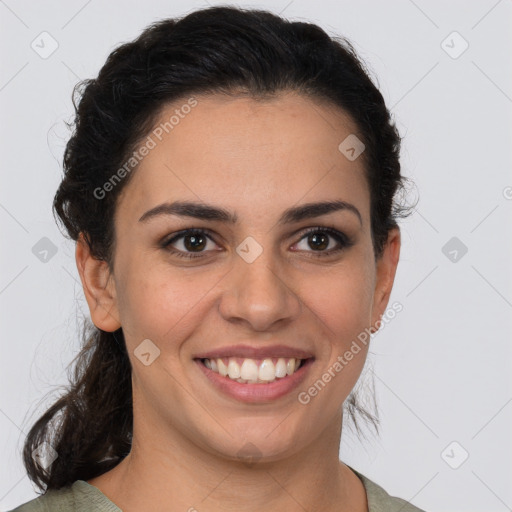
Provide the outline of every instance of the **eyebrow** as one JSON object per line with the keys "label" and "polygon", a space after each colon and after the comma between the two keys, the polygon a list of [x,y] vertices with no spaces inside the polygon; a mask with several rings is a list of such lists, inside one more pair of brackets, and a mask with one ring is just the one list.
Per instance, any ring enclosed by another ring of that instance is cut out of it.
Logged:
{"label": "eyebrow", "polygon": [[[173,215],[189,217],[205,220],[236,224],[238,221],[238,215],[223,208],[211,205],[186,201],[177,201],[172,203],[166,202],[161,204],[147,211],[140,217],[139,222],[146,222],[151,219],[163,215]],[[287,224],[296,223],[306,219],[310,219],[338,211],[349,211],[355,214],[358,218],[362,227],[362,217],[359,211],[353,204],[340,200],[335,201],[330,201],[309,203],[290,208],[284,211],[278,222],[280,224]]]}

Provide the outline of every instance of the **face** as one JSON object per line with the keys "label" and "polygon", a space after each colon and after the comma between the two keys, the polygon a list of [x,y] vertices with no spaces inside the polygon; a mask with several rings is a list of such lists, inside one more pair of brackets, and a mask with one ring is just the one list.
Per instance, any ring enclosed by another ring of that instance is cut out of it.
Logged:
{"label": "face", "polygon": [[[363,331],[376,323],[386,308],[399,254],[399,232],[392,232],[382,257],[375,262],[370,229],[370,198],[361,157],[350,161],[337,148],[357,128],[342,111],[289,92],[267,102],[219,96],[196,96],[197,104],[170,129],[153,131],[151,147],[119,197],[115,217],[115,248],[113,273],[106,274],[104,263],[92,260],[83,246],[77,244],[77,260],[94,324],[110,332],[122,326],[133,370],[134,415],[144,420],[163,436],[179,437],[213,454],[235,459],[249,442],[256,453],[271,460],[294,454],[312,443],[340,419],[342,405],[359,378],[369,346],[362,343],[349,360],[344,356]],[[166,106],[154,128],[167,121],[182,103]],[[292,357],[305,360],[294,373]],[[331,203],[331,207],[305,208],[314,203]],[[177,208],[176,203],[193,203],[197,206]],[[244,376],[255,383],[236,382]],[[324,384],[310,391],[320,379]],[[221,355],[228,377],[218,359]],[[208,355],[215,363],[203,361]]]}

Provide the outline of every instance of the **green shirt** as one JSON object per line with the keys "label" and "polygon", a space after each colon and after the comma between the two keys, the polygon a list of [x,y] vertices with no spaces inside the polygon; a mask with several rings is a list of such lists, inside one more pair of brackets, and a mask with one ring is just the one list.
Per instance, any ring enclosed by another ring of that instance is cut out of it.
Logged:
{"label": "green shirt", "polygon": [[[14,509],[10,512],[120,512],[123,511],[112,502],[96,487],[83,480],[77,480],[70,486],[56,490],[52,490]],[[369,508],[369,512],[425,512],[400,498],[390,496],[383,488],[352,468],[348,466],[362,481],[366,491]]]}

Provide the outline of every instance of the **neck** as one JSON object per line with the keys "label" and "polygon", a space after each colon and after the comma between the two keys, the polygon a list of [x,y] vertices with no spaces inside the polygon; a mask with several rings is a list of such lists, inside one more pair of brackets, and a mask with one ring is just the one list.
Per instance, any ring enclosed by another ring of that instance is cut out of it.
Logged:
{"label": "neck", "polygon": [[271,512],[286,510],[317,510],[343,512],[367,512],[366,492],[360,480],[338,458],[342,421],[341,416],[303,450],[280,460],[269,462],[261,460],[251,463],[226,459],[201,447],[177,430],[155,429],[155,425],[144,414],[144,422],[137,422],[135,413],[132,449],[128,456],[112,470],[107,473],[89,481],[125,512],[145,510],[190,511],[234,511],[241,512],[260,510]]}

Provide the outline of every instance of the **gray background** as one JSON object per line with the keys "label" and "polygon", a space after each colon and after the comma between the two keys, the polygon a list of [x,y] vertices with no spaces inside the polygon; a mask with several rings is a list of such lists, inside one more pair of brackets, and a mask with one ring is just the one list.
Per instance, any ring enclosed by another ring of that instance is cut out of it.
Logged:
{"label": "gray background", "polygon": [[[391,303],[398,300],[405,309],[372,340],[371,353],[382,422],[382,435],[362,443],[349,430],[343,435],[340,458],[393,493],[429,511],[504,511],[512,508],[512,383],[511,370],[512,278],[509,266],[512,259],[511,217],[512,213],[511,136],[512,84],[512,5],[510,0],[448,1],[335,1],[277,0],[237,5],[266,7],[291,19],[315,21],[332,34],[347,35],[371,69],[404,137],[402,159],[404,173],[416,183],[408,198],[420,197],[416,212],[402,224],[403,247]],[[0,210],[1,248],[0,300],[2,356],[0,360],[0,509],[7,510],[37,495],[24,471],[20,454],[26,432],[66,384],[66,367],[77,352],[80,315],[88,315],[74,259],[74,246],[61,235],[51,215],[51,203],[61,176],[61,156],[68,134],[64,121],[72,119],[71,88],[81,78],[94,77],[114,47],[137,36],[148,23],[162,18],[182,15],[207,3],[203,1],[56,1],[37,2],[0,0],[0,47],[1,171]],[[41,261],[37,248],[43,236],[51,240],[57,252]],[[53,39],[59,47],[45,59],[39,54],[52,50]]]}

